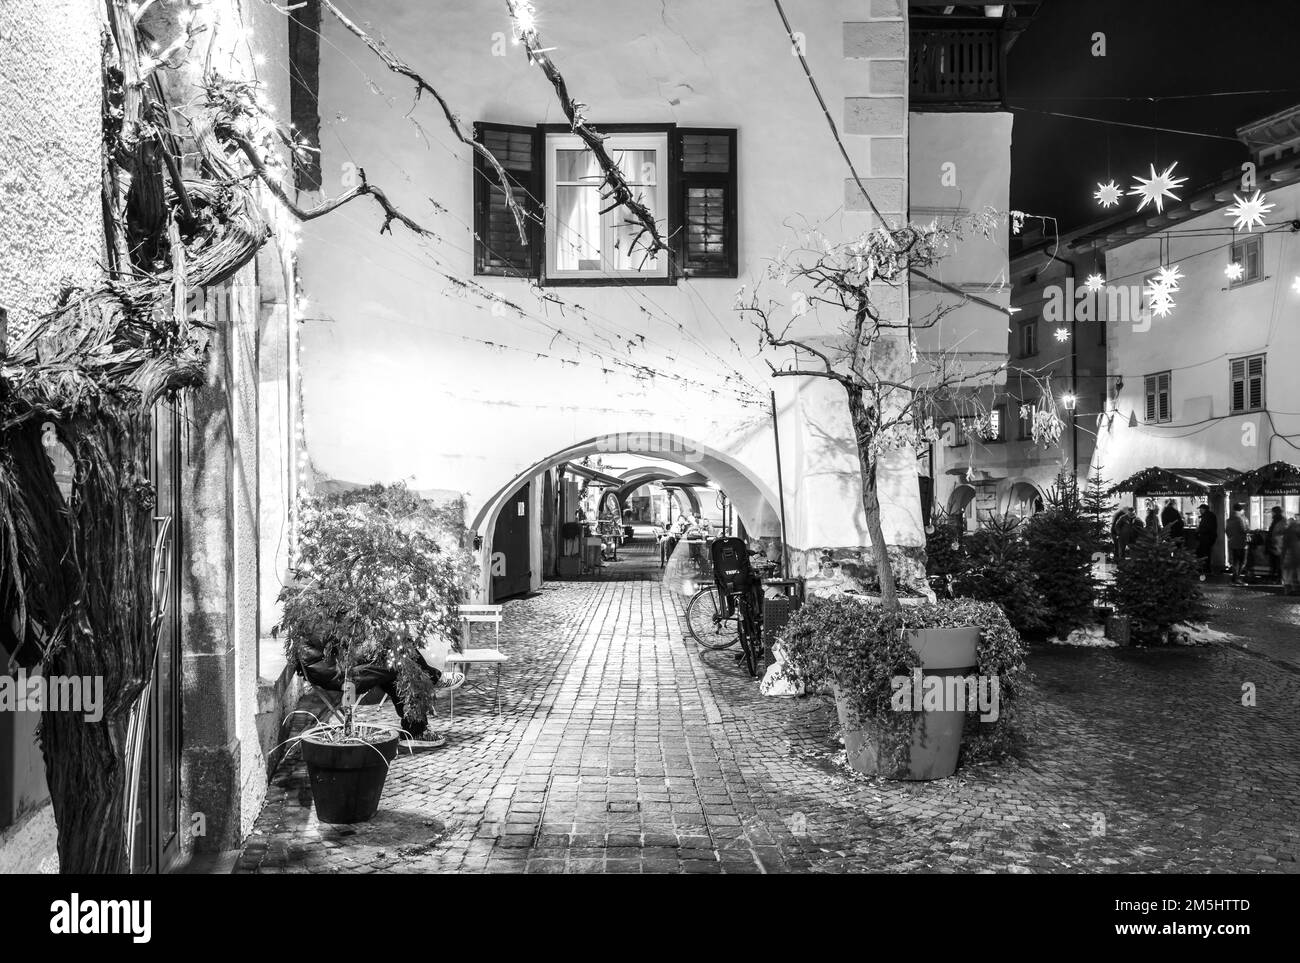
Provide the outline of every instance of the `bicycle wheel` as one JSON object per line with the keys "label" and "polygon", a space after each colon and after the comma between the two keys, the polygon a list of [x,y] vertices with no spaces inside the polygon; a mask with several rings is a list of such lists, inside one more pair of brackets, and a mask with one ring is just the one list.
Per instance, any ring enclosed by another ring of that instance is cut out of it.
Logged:
{"label": "bicycle wheel", "polygon": [[726,617],[725,608],[715,586],[706,586],[695,593],[687,605],[686,618],[689,632],[695,641],[706,648],[717,650],[728,648],[736,643],[739,637],[739,617]]}

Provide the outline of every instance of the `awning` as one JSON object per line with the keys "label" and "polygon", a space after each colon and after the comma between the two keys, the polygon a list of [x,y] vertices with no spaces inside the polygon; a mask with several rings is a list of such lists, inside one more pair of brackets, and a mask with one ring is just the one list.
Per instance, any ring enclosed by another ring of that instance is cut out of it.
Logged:
{"label": "awning", "polygon": [[1300,468],[1290,464],[1278,461],[1239,475],[1232,488],[1241,490],[1250,495],[1300,495]]}
{"label": "awning", "polygon": [[1233,469],[1166,469],[1158,467],[1152,467],[1140,471],[1112,487],[1109,493],[1128,492],[1142,496],[1205,496],[1234,486],[1241,473]]}
{"label": "awning", "polygon": [[559,466],[561,473],[568,472],[579,476],[608,488],[620,488],[625,484],[625,480],[616,477],[589,467],[566,461]]}

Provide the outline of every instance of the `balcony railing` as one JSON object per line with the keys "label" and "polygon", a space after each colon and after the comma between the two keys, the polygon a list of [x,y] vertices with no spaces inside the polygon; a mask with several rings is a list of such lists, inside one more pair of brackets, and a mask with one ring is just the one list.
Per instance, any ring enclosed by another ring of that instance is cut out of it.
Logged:
{"label": "balcony railing", "polygon": [[914,104],[938,105],[943,104],[972,106],[1000,104],[1003,100],[1003,63],[1000,31],[993,29],[947,27],[934,29],[912,29],[910,39],[910,97]]}

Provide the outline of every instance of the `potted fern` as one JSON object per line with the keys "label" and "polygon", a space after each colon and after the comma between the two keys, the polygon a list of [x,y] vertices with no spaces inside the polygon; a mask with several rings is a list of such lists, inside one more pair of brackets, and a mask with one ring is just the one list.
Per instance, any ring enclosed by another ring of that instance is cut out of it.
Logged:
{"label": "potted fern", "polygon": [[464,600],[472,579],[472,557],[461,547],[456,506],[436,508],[398,484],[329,495],[307,501],[303,506],[294,581],[281,592],[282,615],[275,631],[285,633],[286,655],[293,664],[301,664],[304,647],[313,653],[314,665],[328,666],[328,678],[343,691],[342,720],[312,725],[298,737],[310,777],[318,816],[324,822],[347,823],[369,820],[376,812],[390,761],[396,756],[401,733],[397,729],[359,721],[355,715],[356,696],[376,687],[390,694],[403,720],[425,719],[431,710],[438,673],[425,663],[418,650],[437,637],[453,645],[459,638],[458,605]]}

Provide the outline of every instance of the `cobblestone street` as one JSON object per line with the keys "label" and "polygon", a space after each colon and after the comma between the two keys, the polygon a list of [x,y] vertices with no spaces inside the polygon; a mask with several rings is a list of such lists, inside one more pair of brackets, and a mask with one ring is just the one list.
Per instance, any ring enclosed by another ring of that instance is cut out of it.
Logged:
{"label": "cobblestone street", "polygon": [[[377,817],[366,825],[334,826],[318,823],[297,752],[282,765],[236,868],[241,872],[801,872],[1300,871],[1300,737],[1297,733],[1300,675],[1283,664],[1226,646],[1162,649],[1038,649],[1029,658],[1036,679],[1026,698],[1028,744],[1019,759],[960,768],[956,777],[931,783],[893,783],[852,776],[840,763],[830,699],[767,699],[725,652],[702,655],[680,628],[681,597],[657,577],[659,563],[625,555],[600,582],[550,582],[536,595],[506,603],[502,647],[512,658],[503,675],[503,714],[494,715],[492,685],[458,695],[454,723],[443,708],[436,725],[450,740],[446,748],[394,761]],[[1255,686],[1257,706],[1242,706],[1243,683]],[[367,711],[395,720],[387,706]]]}

